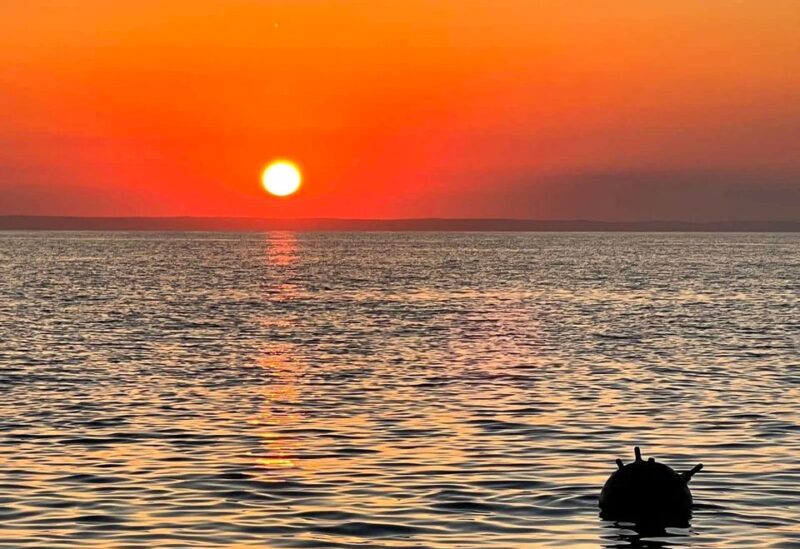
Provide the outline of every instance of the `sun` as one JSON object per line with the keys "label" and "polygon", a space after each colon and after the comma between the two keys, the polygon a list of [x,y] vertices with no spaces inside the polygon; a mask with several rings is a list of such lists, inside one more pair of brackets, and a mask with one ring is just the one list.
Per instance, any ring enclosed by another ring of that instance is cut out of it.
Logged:
{"label": "sun", "polygon": [[301,185],[302,177],[299,168],[292,162],[285,160],[280,160],[271,162],[264,170],[262,176],[262,184],[266,191],[273,195],[282,197],[291,195],[297,191]]}

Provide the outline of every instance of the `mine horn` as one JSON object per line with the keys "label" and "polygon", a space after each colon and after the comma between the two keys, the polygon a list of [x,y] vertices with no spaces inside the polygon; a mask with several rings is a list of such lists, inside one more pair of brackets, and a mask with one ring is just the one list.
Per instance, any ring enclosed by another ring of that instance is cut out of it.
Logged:
{"label": "mine horn", "polygon": [[703,464],[700,463],[688,471],[681,473],[681,476],[686,483],[688,483],[696,473],[700,472],[703,468]]}

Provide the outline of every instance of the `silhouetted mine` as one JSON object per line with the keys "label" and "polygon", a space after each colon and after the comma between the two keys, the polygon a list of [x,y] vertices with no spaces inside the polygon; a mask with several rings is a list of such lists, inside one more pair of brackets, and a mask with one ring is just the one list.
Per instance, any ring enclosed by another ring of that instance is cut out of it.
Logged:
{"label": "silhouetted mine", "polygon": [[618,458],[616,461],[618,468],[607,480],[601,492],[599,502],[602,518],[606,520],[629,522],[647,526],[686,526],[691,517],[693,500],[688,485],[691,478],[704,467],[700,463],[688,472],[678,473],[668,466],[657,462],[652,458],[646,461],[642,459],[640,449],[635,447],[635,461],[626,465]]}

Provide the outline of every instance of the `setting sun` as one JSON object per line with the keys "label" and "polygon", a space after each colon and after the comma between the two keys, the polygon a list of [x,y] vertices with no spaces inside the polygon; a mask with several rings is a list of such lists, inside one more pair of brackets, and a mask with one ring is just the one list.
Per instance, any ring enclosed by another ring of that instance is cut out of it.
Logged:
{"label": "setting sun", "polygon": [[273,162],[265,169],[262,175],[262,183],[266,191],[273,195],[282,197],[290,195],[296,192],[299,188],[302,180],[300,171],[296,165],[288,161],[281,160]]}

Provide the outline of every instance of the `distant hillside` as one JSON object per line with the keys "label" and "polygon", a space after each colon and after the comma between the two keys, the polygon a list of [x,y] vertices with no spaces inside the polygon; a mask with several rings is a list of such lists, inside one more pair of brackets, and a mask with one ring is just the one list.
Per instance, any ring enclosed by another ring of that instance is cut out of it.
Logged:
{"label": "distant hillside", "polygon": [[437,218],[372,220],[366,219],[283,219],[212,217],[60,217],[38,216],[0,216],[0,230],[82,230],[105,231],[266,231],[279,230],[302,231],[643,231],[666,232],[800,232],[800,222],[736,221],[700,223],[675,221],[614,222],[579,220],[474,219],[441,219]]}

